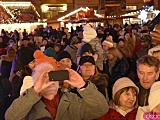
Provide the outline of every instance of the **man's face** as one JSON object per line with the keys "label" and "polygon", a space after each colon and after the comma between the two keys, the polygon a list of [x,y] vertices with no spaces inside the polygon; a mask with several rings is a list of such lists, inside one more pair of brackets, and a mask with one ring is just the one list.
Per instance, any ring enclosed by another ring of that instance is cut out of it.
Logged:
{"label": "man's face", "polygon": [[146,89],[147,89],[151,88],[152,84],[157,80],[159,76],[159,72],[157,72],[155,71],[155,67],[146,65],[147,64],[140,64],[139,66],[138,64],[137,71],[138,77],[140,81],[141,86]]}
{"label": "man's face", "polygon": [[89,77],[94,75],[95,73],[95,65],[94,65],[91,63],[88,62],[84,63],[81,67],[80,65],[80,70],[83,77],[87,77],[88,76]]}
{"label": "man's face", "polygon": [[90,52],[86,52],[81,56],[92,56],[94,55]]}
{"label": "man's face", "polygon": [[144,50],[144,48],[148,48],[150,46],[149,42],[145,41],[141,41],[141,46]]}
{"label": "man's face", "polygon": [[[48,99],[49,100],[51,100],[55,98],[53,97],[57,94],[59,86],[59,82],[57,81],[56,81],[52,84],[46,87],[44,86],[50,82],[48,74],[48,72],[52,71],[53,69],[48,68],[50,69],[46,70],[46,71],[43,75],[43,77],[41,81],[42,81],[42,86],[44,87],[42,91],[41,89],[41,92],[42,96]],[[36,71],[41,73],[45,70],[40,70],[42,71]],[[35,83],[38,84],[40,83]]]}
{"label": "man's face", "polygon": [[70,68],[71,68],[72,62],[69,58],[64,58],[62,59],[57,63],[61,66],[59,67]]}

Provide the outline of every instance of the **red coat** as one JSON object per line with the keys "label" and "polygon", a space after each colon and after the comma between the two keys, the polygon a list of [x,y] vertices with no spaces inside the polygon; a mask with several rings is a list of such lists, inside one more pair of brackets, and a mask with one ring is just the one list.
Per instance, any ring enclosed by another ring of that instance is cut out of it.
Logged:
{"label": "red coat", "polygon": [[111,108],[110,108],[108,112],[103,116],[97,119],[98,120],[135,120],[137,112],[137,108],[133,109],[131,112],[127,113],[125,117],[115,110]]}

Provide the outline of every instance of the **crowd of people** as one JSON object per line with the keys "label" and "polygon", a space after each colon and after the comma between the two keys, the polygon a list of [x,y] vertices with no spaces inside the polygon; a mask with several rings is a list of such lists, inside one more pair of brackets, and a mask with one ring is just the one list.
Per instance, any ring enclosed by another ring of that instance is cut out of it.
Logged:
{"label": "crowd of people", "polygon": [[[0,41],[0,53],[1,57],[0,70],[1,75],[0,78],[0,120],[73,120],[143,120],[148,118],[149,115],[151,120],[157,114],[156,118],[160,116],[160,101],[159,97],[160,93],[160,26],[158,23],[152,31],[145,25],[141,26],[137,24],[127,25],[126,23],[123,27],[118,24],[94,27],[87,23],[87,24],[76,27],[76,30],[71,29],[69,33],[67,28],[53,29],[51,26],[46,28],[36,29],[32,32],[28,34],[25,28],[23,32],[14,31],[9,33],[3,29],[1,32]],[[60,70],[67,70],[69,74],[69,80],[57,81],[58,80],[50,81],[48,73],[51,71],[57,71]]]}

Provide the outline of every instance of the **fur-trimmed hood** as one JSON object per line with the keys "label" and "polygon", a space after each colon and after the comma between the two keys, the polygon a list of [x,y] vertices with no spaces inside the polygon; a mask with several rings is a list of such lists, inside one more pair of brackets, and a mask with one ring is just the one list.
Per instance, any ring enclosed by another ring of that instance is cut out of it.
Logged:
{"label": "fur-trimmed hood", "polygon": [[100,73],[90,78],[90,81],[96,85],[97,86],[106,86],[107,88],[108,83],[108,79],[107,75],[103,74],[100,74]]}

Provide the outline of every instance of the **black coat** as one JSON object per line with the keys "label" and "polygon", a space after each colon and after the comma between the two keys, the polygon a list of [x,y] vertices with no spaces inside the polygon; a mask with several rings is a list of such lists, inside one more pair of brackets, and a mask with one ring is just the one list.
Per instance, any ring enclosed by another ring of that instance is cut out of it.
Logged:
{"label": "black coat", "polygon": [[122,77],[127,77],[127,65],[128,67],[127,62],[124,57],[120,59],[115,60],[117,61],[116,62],[111,71],[111,74],[109,71],[109,64],[108,66],[109,61],[107,60],[105,65],[104,66],[104,73],[106,73],[107,74],[109,78],[108,85],[108,92],[110,100],[112,97],[112,87],[113,85],[117,80],[118,79]]}

